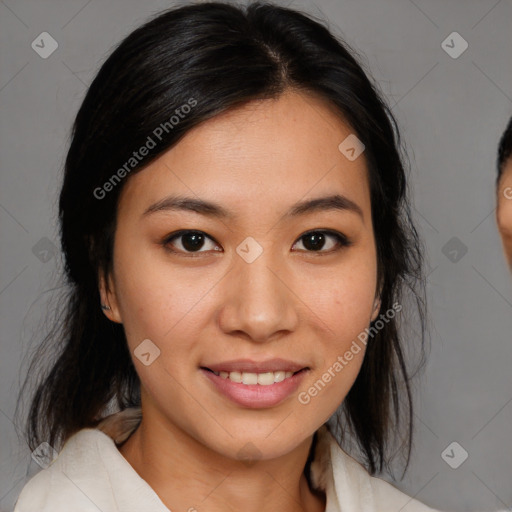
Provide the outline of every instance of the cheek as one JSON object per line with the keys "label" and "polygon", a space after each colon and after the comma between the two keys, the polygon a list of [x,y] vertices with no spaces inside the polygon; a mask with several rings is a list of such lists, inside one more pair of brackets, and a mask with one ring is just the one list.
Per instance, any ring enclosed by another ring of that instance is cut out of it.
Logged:
{"label": "cheek", "polygon": [[[120,240],[118,247],[119,257],[115,260],[117,298],[125,330],[130,344],[140,339],[155,337],[154,339],[164,341],[172,336],[172,331],[177,329],[182,330],[189,321],[188,317],[193,315],[200,306],[201,299],[215,283],[215,279],[209,279],[208,275],[199,275],[200,268],[183,272],[166,261],[164,250],[146,249],[129,250]],[[197,278],[194,274],[194,270],[198,271]]]}
{"label": "cheek", "polygon": [[342,363],[344,371],[338,366],[334,373],[341,374],[345,376],[334,380],[343,388],[347,387],[341,381],[353,382],[356,377],[363,359],[366,347],[364,335],[366,330],[369,326],[373,310],[375,291],[374,280],[370,279],[366,282],[360,281],[343,280],[339,282],[339,286],[330,290],[323,310],[320,315],[328,328],[320,338],[321,342],[321,349],[323,353],[322,368],[326,369],[331,368],[340,356],[345,359]]}
{"label": "cheek", "polygon": [[376,289],[376,263],[369,259],[357,261],[350,265],[340,267],[339,271],[334,271],[310,283],[310,289],[307,294],[303,291],[314,312],[322,319],[329,339],[334,337],[340,342],[344,342],[349,338],[355,336],[369,324],[374,305]]}
{"label": "cheek", "polygon": [[366,331],[369,327],[374,306],[376,287],[376,262],[370,258],[354,258],[353,263],[345,266],[328,278],[318,281],[313,293],[309,293],[308,301],[312,310],[311,319],[317,330],[315,355],[316,359],[316,367],[313,375],[302,389],[303,395],[299,395],[299,402],[313,404],[320,416],[329,417],[343,401],[358,375],[365,355],[367,335]]}
{"label": "cheek", "polygon": [[[183,273],[170,272],[169,268],[155,262],[142,262],[135,253],[118,264],[118,282],[116,286],[118,293],[118,301],[128,345],[137,372],[143,386],[154,399],[179,403],[181,386],[176,383],[185,382],[191,371],[196,370],[195,366],[197,345],[194,341],[200,338],[199,333],[202,327],[198,322],[198,315],[205,314],[201,300],[207,292],[207,283],[184,277]],[[141,354],[150,352],[149,361],[143,359]]]}
{"label": "cheek", "polygon": [[499,228],[502,234],[508,236],[512,236],[512,188],[511,188],[500,194],[508,193],[510,198],[504,197],[500,197],[498,202],[497,219]]}
{"label": "cheek", "polygon": [[497,200],[498,204],[497,213],[497,221],[502,235],[511,236],[512,234],[512,166],[509,165],[504,171],[504,173],[501,178],[498,187],[498,195]]}

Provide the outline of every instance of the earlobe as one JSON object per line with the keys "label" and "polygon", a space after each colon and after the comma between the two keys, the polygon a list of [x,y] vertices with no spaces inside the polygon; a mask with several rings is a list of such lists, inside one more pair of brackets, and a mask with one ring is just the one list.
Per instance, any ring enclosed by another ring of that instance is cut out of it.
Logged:
{"label": "earlobe", "polygon": [[114,322],[122,324],[122,320],[117,303],[115,287],[110,275],[108,277],[108,284],[105,279],[102,271],[100,271],[99,282],[100,306],[103,312],[108,319]]}

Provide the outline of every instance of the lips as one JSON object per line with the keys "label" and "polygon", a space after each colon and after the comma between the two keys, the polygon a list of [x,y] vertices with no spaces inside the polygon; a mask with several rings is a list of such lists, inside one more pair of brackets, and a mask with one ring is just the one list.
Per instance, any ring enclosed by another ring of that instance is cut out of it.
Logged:
{"label": "lips", "polygon": [[216,391],[241,407],[256,409],[277,406],[295,392],[308,373],[310,369],[306,364],[278,358],[261,361],[255,361],[247,359],[241,359],[215,363],[208,363],[199,367],[200,371],[213,386]]}
{"label": "lips", "polygon": [[294,373],[281,371],[260,373],[234,371],[229,373],[222,371],[218,373],[203,367],[199,370],[218,393],[229,399],[233,403],[245,408],[257,409],[262,408],[275,407],[295,393],[309,371],[305,368]]}

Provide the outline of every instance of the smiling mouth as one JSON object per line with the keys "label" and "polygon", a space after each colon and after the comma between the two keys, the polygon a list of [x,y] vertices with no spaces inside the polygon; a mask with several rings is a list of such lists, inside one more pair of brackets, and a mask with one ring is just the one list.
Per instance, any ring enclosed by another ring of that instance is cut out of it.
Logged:
{"label": "smiling mouth", "polygon": [[210,372],[223,379],[232,381],[233,382],[248,385],[256,385],[267,386],[284,381],[299,373],[306,371],[309,368],[304,368],[296,372],[280,370],[271,372],[245,372],[233,371],[229,372],[225,371],[214,371],[205,367],[201,367],[202,369]]}

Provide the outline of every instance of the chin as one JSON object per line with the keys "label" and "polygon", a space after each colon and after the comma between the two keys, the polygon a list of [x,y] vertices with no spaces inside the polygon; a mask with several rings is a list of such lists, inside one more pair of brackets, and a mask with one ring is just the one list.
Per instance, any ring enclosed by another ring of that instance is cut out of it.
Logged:
{"label": "chin", "polygon": [[291,425],[284,427],[286,420],[280,426],[278,421],[271,426],[267,423],[259,428],[244,428],[239,425],[235,428],[227,424],[223,425],[225,429],[222,435],[209,438],[203,442],[220,455],[227,458],[242,461],[272,460],[283,456],[293,451],[310,436],[314,433],[316,429],[311,432],[304,432],[303,428],[298,426],[292,431],[296,427]]}

